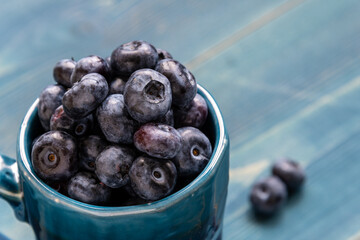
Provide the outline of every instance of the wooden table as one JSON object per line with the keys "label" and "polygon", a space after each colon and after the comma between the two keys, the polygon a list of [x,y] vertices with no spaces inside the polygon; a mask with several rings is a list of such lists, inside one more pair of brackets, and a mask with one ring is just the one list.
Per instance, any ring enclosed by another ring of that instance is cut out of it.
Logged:
{"label": "wooden table", "polygon": [[[0,12],[0,151],[15,158],[15,147],[18,128],[27,109],[45,86],[52,83],[52,69],[57,60],[73,57],[77,59],[93,54],[107,57],[116,46],[132,40],[143,39],[167,50],[193,72],[199,82],[213,94],[221,107],[231,139],[231,165],[229,190],[224,222],[223,239],[328,239],[360,239],[360,146],[360,0],[292,0],[168,1],[101,0],[87,1],[73,1],[24,0],[20,1],[2,1]],[[258,221],[253,217],[248,201],[248,195],[253,182],[268,175],[271,164],[280,156],[289,156],[299,161],[306,169],[308,178],[303,192],[289,201],[279,215],[266,221]],[[0,232],[12,239],[34,239],[34,235],[29,226],[16,220],[12,211],[5,201],[0,200]]]}

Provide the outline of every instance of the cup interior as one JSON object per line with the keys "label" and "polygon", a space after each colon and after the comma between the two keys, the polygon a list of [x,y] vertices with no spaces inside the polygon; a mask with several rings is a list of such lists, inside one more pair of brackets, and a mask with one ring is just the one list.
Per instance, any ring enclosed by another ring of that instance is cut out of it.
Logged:
{"label": "cup interior", "polygon": [[44,132],[39,120],[37,112],[38,98],[31,106],[26,115],[20,128],[18,150],[18,160],[19,168],[24,170],[29,177],[29,180],[48,195],[47,197],[55,198],[63,203],[75,205],[81,208],[88,208],[102,210],[107,209],[112,211],[117,210],[127,210],[129,211],[143,209],[157,208],[171,204],[173,202],[179,201],[189,195],[199,187],[206,182],[206,179],[210,177],[212,173],[212,169],[219,164],[219,159],[222,154],[224,147],[227,143],[227,137],[223,119],[220,111],[213,97],[202,87],[198,85],[198,92],[206,101],[208,105],[208,116],[204,127],[200,129],[209,139],[213,148],[212,156],[209,162],[203,171],[190,183],[181,189],[160,200],[147,204],[130,206],[108,207],[91,205],[77,201],[59,193],[50,187],[37,177],[33,169],[31,162],[31,151],[34,140]]}

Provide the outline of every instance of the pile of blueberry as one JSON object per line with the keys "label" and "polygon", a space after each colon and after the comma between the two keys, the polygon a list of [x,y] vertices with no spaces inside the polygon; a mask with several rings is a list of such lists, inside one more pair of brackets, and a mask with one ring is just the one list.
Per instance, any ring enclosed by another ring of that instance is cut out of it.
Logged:
{"label": "pile of blueberry", "polygon": [[212,154],[212,147],[208,138],[201,130],[207,118],[208,108],[205,99],[198,94],[196,81],[192,73],[166,51],[159,49],[144,41],[133,41],[117,47],[107,59],[92,55],[76,62],[72,59],[61,60],[55,65],[53,73],[56,84],[46,87],[39,96],[38,115],[45,132],[34,140],[31,156],[34,172],[46,183],[61,193],[77,200],[90,204],[120,206],[146,203],[158,200],[180,189],[193,180],[206,166]]}
{"label": "pile of blueberry", "polygon": [[287,158],[283,158],[275,163],[272,169],[272,176],[261,180],[255,183],[251,191],[250,198],[255,213],[261,215],[266,216],[270,216],[279,211],[282,207],[286,201],[289,195],[298,192],[301,188],[305,179],[305,175],[304,171],[298,163],[293,160]]}

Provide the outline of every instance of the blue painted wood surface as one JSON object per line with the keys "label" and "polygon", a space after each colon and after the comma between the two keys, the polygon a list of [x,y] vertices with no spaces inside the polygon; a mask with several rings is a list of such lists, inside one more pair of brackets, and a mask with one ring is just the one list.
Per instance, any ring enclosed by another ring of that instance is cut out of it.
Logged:
{"label": "blue painted wood surface", "polygon": [[[18,127],[27,109],[44,87],[52,82],[52,68],[58,59],[73,57],[77,59],[92,54],[98,54],[105,57],[119,44],[136,39],[143,39],[170,51],[174,57],[189,67],[199,82],[213,94],[222,109],[231,138],[231,163],[229,191],[225,217],[223,239],[360,239],[360,213],[358,209],[360,182],[358,175],[360,167],[360,149],[358,145],[360,137],[360,2],[355,0],[280,0],[204,1],[111,1],[66,1],[56,2],[41,0],[23,1],[3,1],[0,10],[0,137],[0,152],[14,157]],[[269,174],[271,163],[279,156],[288,156],[297,159],[306,169],[308,177],[304,190],[300,195],[290,200],[281,214],[267,221],[258,221],[252,216],[248,200],[248,193],[254,181]],[[12,239],[35,239],[32,231],[27,225],[16,221],[11,209],[4,201],[0,199],[0,232]]]}

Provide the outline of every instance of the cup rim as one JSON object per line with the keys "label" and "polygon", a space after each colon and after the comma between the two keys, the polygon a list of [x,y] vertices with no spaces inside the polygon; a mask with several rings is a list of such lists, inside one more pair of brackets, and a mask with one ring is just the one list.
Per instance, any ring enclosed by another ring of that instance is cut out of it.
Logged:
{"label": "cup rim", "polygon": [[128,206],[98,206],[85,203],[72,199],[56,191],[41,181],[35,174],[32,169],[29,151],[26,146],[28,146],[28,138],[26,137],[28,130],[29,122],[34,116],[39,100],[40,99],[36,99],[27,112],[21,125],[18,138],[18,165],[22,172],[25,178],[43,194],[49,199],[57,203],[92,215],[106,215],[117,216],[115,215],[141,214],[153,212],[158,212],[171,206],[193,194],[198,189],[214,174],[213,170],[219,166],[225,149],[229,142],[223,118],[220,110],[215,100],[207,90],[198,84],[198,91],[205,99],[208,105],[209,114],[213,115],[216,135],[215,136],[215,144],[212,156],[204,170],[190,183],[188,185],[164,198],[154,202],[140,205]]}

